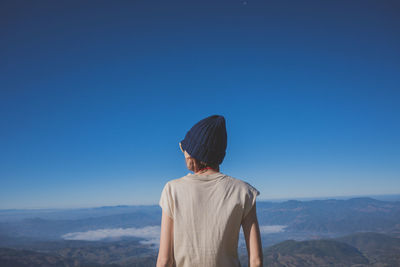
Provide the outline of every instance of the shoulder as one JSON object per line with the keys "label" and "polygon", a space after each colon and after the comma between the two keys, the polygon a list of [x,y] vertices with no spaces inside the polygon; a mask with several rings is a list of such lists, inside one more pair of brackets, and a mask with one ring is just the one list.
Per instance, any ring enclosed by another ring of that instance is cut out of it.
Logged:
{"label": "shoulder", "polygon": [[226,174],[226,179],[229,184],[230,184],[238,190],[245,193],[248,192],[254,193],[258,196],[259,192],[254,186],[242,179],[237,178],[227,175]]}
{"label": "shoulder", "polygon": [[181,177],[168,180],[165,184],[165,187],[168,188],[172,188],[178,186],[184,182],[183,178],[186,176],[186,175],[182,177]]}
{"label": "shoulder", "polygon": [[226,178],[228,182],[238,187],[246,188],[251,187],[253,186],[251,185],[243,179],[241,179],[227,175],[226,174]]}

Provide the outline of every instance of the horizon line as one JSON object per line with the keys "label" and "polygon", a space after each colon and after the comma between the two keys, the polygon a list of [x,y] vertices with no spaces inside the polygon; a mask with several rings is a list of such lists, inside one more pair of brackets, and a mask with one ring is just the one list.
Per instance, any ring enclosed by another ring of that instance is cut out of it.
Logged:
{"label": "horizon line", "polygon": [[[353,195],[331,196],[309,197],[301,197],[279,198],[269,198],[257,199],[258,202],[275,202],[298,201],[326,200],[332,199],[333,200],[347,200],[355,198],[372,198],[376,200],[387,201],[400,201],[400,193],[395,194],[378,194],[370,195],[372,194],[360,195]],[[42,207],[20,208],[0,208],[0,212],[11,211],[16,211],[39,210],[68,210],[89,209],[112,208],[120,207],[149,206],[158,206],[158,203],[154,203],[152,204],[126,204],[106,205],[92,206],[70,207]]]}

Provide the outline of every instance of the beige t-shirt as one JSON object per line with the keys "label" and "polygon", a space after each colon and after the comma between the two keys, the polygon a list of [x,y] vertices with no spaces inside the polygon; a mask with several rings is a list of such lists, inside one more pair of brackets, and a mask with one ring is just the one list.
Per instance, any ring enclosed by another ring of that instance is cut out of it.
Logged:
{"label": "beige t-shirt", "polygon": [[257,189],[243,181],[221,173],[215,173],[207,175],[198,175],[189,173],[184,177],[167,182],[162,192],[159,204],[166,214],[174,220],[174,258],[176,267],[232,267],[241,266],[237,254],[239,234],[242,220],[248,213],[253,206],[259,193]]}

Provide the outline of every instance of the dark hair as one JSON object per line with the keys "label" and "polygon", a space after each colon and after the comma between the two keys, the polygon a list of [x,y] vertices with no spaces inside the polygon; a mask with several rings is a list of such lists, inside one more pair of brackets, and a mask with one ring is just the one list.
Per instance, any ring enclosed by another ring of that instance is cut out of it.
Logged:
{"label": "dark hair", "polygon": [[198,170],[208,167],[210,167],[214,169],[218,169],[219,165],[217,164],[206,163],[206,162],[198,160],[199,159],[193,158],[198,169]]}
{"label": "dark hair", "polygon": [[186,160],[187,168],[192,171],[195,172],[207,167],[210,167],[216,170],[219,170],[219,165],[217,164],[205,163],[207,162],[201,161],[193,157],[189,156]]}

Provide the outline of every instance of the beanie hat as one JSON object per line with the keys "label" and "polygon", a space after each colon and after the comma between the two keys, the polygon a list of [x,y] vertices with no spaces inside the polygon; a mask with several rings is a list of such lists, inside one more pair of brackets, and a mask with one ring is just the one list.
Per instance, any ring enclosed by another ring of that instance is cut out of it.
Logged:
{"label": "beanie hat", "polygon": [[203,162],[217,165],[221,164],[225,156],[227,144],[227,136],[225,118],[219,115],[212,115],[198,122],[186,133],[185,138],[181,142],[182,149],[186,151],[192,157]]}

